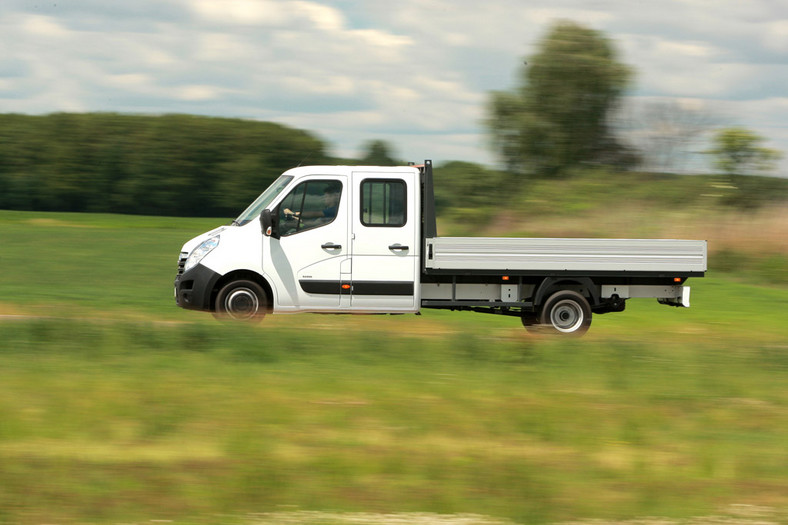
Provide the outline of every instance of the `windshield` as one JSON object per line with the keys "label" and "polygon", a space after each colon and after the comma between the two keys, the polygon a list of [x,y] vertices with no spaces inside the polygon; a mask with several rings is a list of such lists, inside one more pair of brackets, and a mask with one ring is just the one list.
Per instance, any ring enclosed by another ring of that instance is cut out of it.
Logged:
{"label": "windshield", "polygon": [[233,223],[241,226],[249,222],[259,215],[275,198],[288,184],[294,177],[282,175],[271,184]]}

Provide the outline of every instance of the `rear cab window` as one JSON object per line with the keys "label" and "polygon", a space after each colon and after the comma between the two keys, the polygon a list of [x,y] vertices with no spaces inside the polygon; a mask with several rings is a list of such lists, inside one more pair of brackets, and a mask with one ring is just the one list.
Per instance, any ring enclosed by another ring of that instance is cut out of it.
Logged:
{"label": "rear cab window", "polygon": [[361,182],[361,223],[367,227],[401,227],[405,225],[407,220],[407,203],[406,182],[400,179],[366,179]]}

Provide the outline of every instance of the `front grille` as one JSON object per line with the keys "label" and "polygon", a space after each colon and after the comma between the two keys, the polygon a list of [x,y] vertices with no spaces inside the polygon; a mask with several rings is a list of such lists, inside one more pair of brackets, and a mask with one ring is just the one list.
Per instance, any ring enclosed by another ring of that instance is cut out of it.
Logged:
{"label": "front grille", "polygon": [[177,274],[179,275],[183,275],[186,262],[186,261],[188,257],[188,252],[181,252],[179,256],[178,263],[178,269]]}

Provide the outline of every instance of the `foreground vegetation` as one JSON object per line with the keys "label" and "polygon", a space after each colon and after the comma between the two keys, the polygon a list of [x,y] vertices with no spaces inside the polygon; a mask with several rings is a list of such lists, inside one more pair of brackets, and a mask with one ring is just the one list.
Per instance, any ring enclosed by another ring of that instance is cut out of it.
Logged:
{"label": "foreground vegetation", "polygon": [[[788,418],[786,332],[769,323],[747,323],[753,337],[736,336],[737,330],[646,308],[662,329],[644,324],[646,318],[599,322],[595,334],[581,341],[530,340],[513,324],[464,316],[402,320],[303,318],[252,329],[195,322],[171,325],[150,322],[37,319],[5,323],[0,386],[3,427],[0,437],[2,518],[9,522],[118,521],[222,521],[221,516],[288,510],[471,513],[505,517],[527,524],[589,518],[615,519],[654,515],[676,517],[712,514],[732,504],[746,504],[788,509],[788,478],[786,474]],[[731,292],[719,283],[720,293],[696,299],[703,307]]]}
{"label": "foreground vegetation", "polygon": [[[693,281],[693,309],[671,309],[649,301],[633,301],[625,313],[596,317],[589,336],[575,342],[529,336],[514,318],[428,311],[421,316],[271,316],[258,327],[219,324],[207,315],[175,308],[170,287],[181,242],[217,224],[215,220],[68,214],[0,212],[3,275],[0,286],[0,523],[124,523],[171,519],[179,523],[345,523],[357,511],[372,524],[383,514],[402,513],[406,523],[444,523],[443,514],[483,515],[468,523],[491,523],[494,517],[517,523],[548,523],[592,518],[623,520],[655,515],[674,519],[729,513],[730,509],[762,509],[752,520],[788,523],[788,345],[788,328],[784,322],[788,289],[769,281],[769,276],[784,274],[783,252],[785,227],[776,210],[744,219],[713,210],[683,218],[719,245],[725,236],[726,253],[714,251],[710,276]],[[563,234],[560,215],[518,226]],[[683,223],[660,214],[665,230],[681,230]],[[762,270],[741,274],[736,256]],[[715,269],[715,261],[727,261],[735,273]],[[444,223],[443,230],[461,230],[458,224]],[[729,226],[719,232],[712,216]],[[620,229],[645,227],[632,220]]]}

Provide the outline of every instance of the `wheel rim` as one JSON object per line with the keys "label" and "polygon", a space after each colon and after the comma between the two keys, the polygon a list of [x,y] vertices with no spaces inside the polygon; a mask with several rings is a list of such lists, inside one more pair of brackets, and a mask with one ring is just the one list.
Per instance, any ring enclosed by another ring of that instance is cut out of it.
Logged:
{"label": "wheel rim", "polygon": [[259,300],[256,294],[251,290],[247,288],[238,288],[230,293],[225,300],[224,304],[227,315],[234,319],[248,319],[254,317],[257,313],[259,309]]}
{"label": "wheel rim", "polygon": [[584,319],[584,313],[580,305],[574,301],[570,300],[562,300],[555,304],[550,313],[550,321],[554,328],[560,332],[565,333],[570,333],[575,331],[582,326]]}

